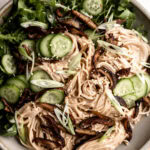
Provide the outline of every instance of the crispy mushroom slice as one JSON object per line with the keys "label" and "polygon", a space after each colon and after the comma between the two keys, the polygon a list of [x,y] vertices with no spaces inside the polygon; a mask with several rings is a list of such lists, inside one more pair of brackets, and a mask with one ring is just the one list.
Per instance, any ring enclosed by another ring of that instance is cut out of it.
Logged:
{"label": "crispy mushroom slice", "polygon": [[104,116],[100,118],[100,116],[93,116],[95,117],[91,117],[84,120],[80,122],[79,127],[83,129],[89,128],[93,125],[97,124],[101,124],[105,125],[109,127],[114,125],[114,121],[111,119],[107,117],[104,117]]}
{"label": "crispy mushroom slice", "polygon": [[97,29],[97,25],[88,17],[77,11],[76,10],[72,10],[72,14],[79,18],[81,20],[85,23],[91,28],[93,29]]}
{"label": "crispy mushroom slice", "polygon": [[58,123],[49,115],[45,115],[47,116],[43,116],[43,117],[46,121],[48,125],[48,129],[53,133],[54,138],[56,138],[59,142],[59,143],[63,148],[65,145],[65,141],[63,137],[62,137],[60,133],[60,129],[58,127]]}
{"label": "crispy mushroom slice", "polygon": [[122,121],[122,123],[126,132],[128,135],[128,137],[126,139],[129,141],[131,141],[132,137],[132,129],[129,121],[128,118],[124,118]]}
{"label": "crispy mushroom slice", "polygon": [[56,11],[57,16],[59,17],[63,17],[64,16],[62,12],[61,13],[61,8],[58,8]]}
{"label": "crispy mushroom slice", "polygon": [[125,101],[122,97],[116,96],[115,97],[121,106],[123,106],[127,108],[128,107]]}
{"label": "crispy mushroom slice", "polygon": [[37,106],[42,108],[52,113],[54,113],[54,110],[56,107],[57,106],[46,103],[43,103],[37,102],[36,104]]}
{"label": "crispy mushroom slice", "polygon": [[133,118],[136,118],[137,117],[139,113],[139,109],[140,105],[143,100],[143,99],[136,101],[135,104],[135,108],[134,106],[135,110],[133,116]]}
{"label": "crispy mushroom slice", "polygon": [[117,82],[117,78],[115,74],[110,70],[109,70],[105,67],[104,66],[102,67],[97,69],[97,72],[100,73],[105,76],[110,80],[110,88],[112,89],[116,86]]}
{"label": "crispy mushroom slice", "polygon": [[[146,66],[146,70],[149,75],[150,73],[150,68],[147,68]],[[150,56],[149,54],[147,61],[147,63],[150,63]]]}
{"label": "crispy mushroom slice", "polygon": [[78,29],[74,28],[71,28],[69,29],[72,34],[77,34],[75,35],[83,36],[87,38],[89,37],[85,34],[85,33]]}
{"label": "crispy mushroom slice", "polygon": [[4,110],[7,112],[14,113],[14,110],[13,109],[7,102],[4,98],[1,98],[1,100],[4,104],[5,106]]}
{"label": "crispy mushroom slice", "polygon": [[146,97],[144,97],[143,100],[149,107],[150,105],[150,97],[148,96]]}
{"label": "crispy mushroom slice", "polygon": [[68,19],[63,20],[65,19],[61,20],[63,19],[58,19],[59,22],[65,25],[76,28],[76,29],[80,29],[81,28],[80,23],[80,22],[72,18]]}
{"label": "crispy mushroom slice", "polygon": [[104,135],[105,132],[100,132],[98,133],[96,134],[98,135],[90,136],[88,135],[78,136],[75,141],[75,145],[73,149],[74,150],[75,150],[80,146],[86,142],[92,141],[100,138]]}
{"label": "crispy mushroom slice", "polygon": [[45,139],[41,138],[35,138],[34,141],[35,142],[38,144],[42,145],[44,147],[48,148],[50,150],[54,150],[56,148],[60,147],[60,146],[57,142]]}
{"label": "crispy mushroom slice", "polygon": [[90,130],[86,129],[77,128],[75,131],[77,134],[82,135],[88,135],[92,136],[97,135],[97,132],[95,131]]}
{"label": "crispy mushroom slice", "polygon": [[117,77],[124,76],[128,76],[130,72],[131,68],[124,68],[122,69],[117,71],[116,73]]}

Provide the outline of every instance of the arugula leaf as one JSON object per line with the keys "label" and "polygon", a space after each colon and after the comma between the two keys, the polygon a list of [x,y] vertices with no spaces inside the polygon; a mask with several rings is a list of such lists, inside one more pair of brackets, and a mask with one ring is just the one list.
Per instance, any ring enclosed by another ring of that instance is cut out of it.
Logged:
{"label": "arugula leaf", "polygon": [[[0,39],[3,47],[9,49],[8,46],[4,41],[7,41],[14,44],[15,42],[15,44],[18,43],[18,44],[22,41],[27,38],[27,37],[26,33],[22,30],[18,29],[20,30],[16,30],[14,33],[8,34],[0,34]],[[1,45],[0,47],[1,49]]]}
{"label": "arugula leaf", "polygon": [[0,117],[1,115],[0,120],[1,124],[0,125],[0,135],[5,136],[15,136],[17,134],[17,130],[16,125],[15,123],[10,123],[6,116],[12,116],[12,114],[10,113],[5,112],[7,111],[1,110],[0,111]]}

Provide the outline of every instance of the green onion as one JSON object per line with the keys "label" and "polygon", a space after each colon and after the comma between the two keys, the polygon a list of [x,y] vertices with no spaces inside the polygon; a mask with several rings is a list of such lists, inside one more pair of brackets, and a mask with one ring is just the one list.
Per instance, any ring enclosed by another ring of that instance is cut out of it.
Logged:
{"label": "green onion", "polygon": [[[97,41],[99,45],[107,50],[117,54],[123,55],[128,57],[132,57],[128,54],[126,53],[125,52],[124,48],[119,47],[110,43],[100,40],[97,40]],[[112,48],[111,49],[111,47],[112,47]]]}
{"label": "green onion", "polygon": [[56,71],[57,74],[61,74],[70,75],[74,75],[78,72],[71,70],[59,70],[61,71]]}
{"label": "green onion", "polygon": [[32,59],[32,64],[30,73],[32,76],[33,72],[33,71],[35,63],[35,53],[33,52],[31,53]]}
{"label": "green onion", "polygon": [[98,142],[102,142],[103,141],[109,137],[110,137],[111,133],[115,130],[115,127],[110,127],[112,128],[109,128],[105,134],[98,140]]}
{"label": "green onion", "polygon": [[69,116],[69,112],[67,104],[64,109],[64,111],[63,113],[60,109],[56,108],[54,110],[55,114],[57,118],[64,128],[66,128],[68,132],[72,134],[73,135],[75,135],[75,133],[73,125],[71,120]]}
{"label": "green onion", "polygon": [[137,31],[133,29],[132,30],[134,33],[135,31],[135,34],[141,38],[144,42],[148,43],[148,39],[141,34],[143,33],[140,33]]}
{"label": "green onion", "polygon": [[107,95],[112,104],[120,114],[124,115],[124,113],[122,109],[122,107],[112,93],[112,91],[108,89],[107,88],[106,93]]}
{"label": "green onion", "polygon": [[107,31],[115,27],[121,26],[115,22],[117,21],[109,21],[111,22],[107,22],[102,24],[98,26],[98,29],[107,30]]}
{"label": "green onion", "polygon": [[60,82],[52,80],[40,79],[36,80],[31,80],[31,83],[42,88],[59,88],[64,87],[64,84]]}

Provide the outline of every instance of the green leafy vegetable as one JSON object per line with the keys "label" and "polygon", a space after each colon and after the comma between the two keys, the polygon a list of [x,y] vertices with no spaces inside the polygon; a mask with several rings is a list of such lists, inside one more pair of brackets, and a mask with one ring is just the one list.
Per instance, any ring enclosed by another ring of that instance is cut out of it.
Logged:
{"label": "green leafy vegetable", "polygon": [[0,135],[3,136],[15,136],[17,133],[16,125],[15,124],[13,120],[13,122],[9,121],[12,119],[13,115],[10,113],[5,112],[7,111],[1,110],[0,111],[0,117],[1,115],[0,120],[1,124],[0,125]]}

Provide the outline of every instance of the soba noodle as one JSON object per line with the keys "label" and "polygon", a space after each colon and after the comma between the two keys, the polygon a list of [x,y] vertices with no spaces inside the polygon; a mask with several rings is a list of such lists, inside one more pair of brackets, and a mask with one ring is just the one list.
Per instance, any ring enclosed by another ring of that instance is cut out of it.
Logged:
{"label": "soba noodle", "polygon": [[[74,35],[67,32],[64,34],[71,38],[73,42],[73,47],[70,53],[60,61],[55,63],[51,63],[45,62],[34,69],[42,69],[46,71],[51,77],[54,80],[63,82],[66,86],[64,88],[67,94],[65,100],[65,104],[67,104],[71,115],[74,119],[76,124],[87,118],[91,117],[94,115],[89,113],[89,110],[93,110],[98,112],[115,120],[114,130],[110,136],[101,142],[97,140],[86,142],[77,149],[80,150],[113,150],[126,139],[127,135],[121,121],[124,116],[128,117],[130,122],[132,126],[140,120],[142,115],[149,114],[150,110],[149,108],[145,108],[141,103],[139,113],[136,118],[131,118],[134,112],[134,108],[130,110],[125,109],[125,116],[119,113],[111,103],[109,98],[106,93],[109,88],[110,83],[109,79],[105,76],[100,75],[92,73],[93,66],[92,61],[93,57],[95,53],[95,46],[93,42],[89,39],[75,35]],[[127,68],[131,68],[129,76],[134,74],[146,72],[141,62],[146,62],[150,53],[150,49],[149,45],[142,40],[134,31],[125,29],[120,26],[118,26],[106,32],[105,36],[106,40],[110,38],[110,34],[116,41],[115,45],[121,47],[123,51],[126,55],[121,55],[114,52],[106,49],[103,54],[100,55],[97,62],[95,62],[97,68],[104,66],[109,69],[114,73],[121,69]],[[43,136],[40,129],[39,132],[39,124],[36,118],[42,114],[48,114],[52,116],[56,119],[50,112],[38,107],[33,103],[29,103],[19,110],[19,114],[17,117],[24,119],[24,124],[28,129],[28,142],[27,146],[34,149],[39,150],[45,149],[33,142],[34,133],[41,137]],[[64,70],[69,70],[69,62],[82,50],[82,57],[80,63],[75,70],[77,73],[72,77],[68,74],[59,74],[56,72]],[[63,132],[61,134],[65,140],[65,146],[62,150],[71,150],[73,146],[76,137]],[[100,132],[109,129],[104,125],[96,124],[92,126],[92,130]],[[49,139],[52,138],[48,135]]]}

